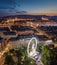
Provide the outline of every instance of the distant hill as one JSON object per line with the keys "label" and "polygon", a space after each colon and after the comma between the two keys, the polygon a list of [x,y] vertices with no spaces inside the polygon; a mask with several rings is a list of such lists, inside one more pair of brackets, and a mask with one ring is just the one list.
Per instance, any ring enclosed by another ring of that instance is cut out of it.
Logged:
{"label": "distant hill", "polygon": [[53,20],[57,21],[57,16],[49,16],[45,15],[42,17],[45,17],[49,19],[49,20]]}
{"label": "distant hill", "polygon": [[11,17],[12,18],[16,17],[21,18],[30,18],[31,20],[31,18],[39,20],[41,20],[42,17],[49,18],[47,19],[57,21],[57,16],[53,16],[41,15],[13,15],[9,16],[5,16],[1,18],[7,18]]}

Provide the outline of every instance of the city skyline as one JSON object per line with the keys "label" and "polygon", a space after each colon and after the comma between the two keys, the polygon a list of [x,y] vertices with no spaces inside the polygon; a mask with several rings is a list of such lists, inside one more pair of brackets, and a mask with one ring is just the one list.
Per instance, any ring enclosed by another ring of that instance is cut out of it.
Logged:
{"label": "city skyline", "polygon": [[26,14],[37,15],[57,15],[57,0],[1,0],[0,3],[0,16],[13,15],[25,14],[28,15]]}

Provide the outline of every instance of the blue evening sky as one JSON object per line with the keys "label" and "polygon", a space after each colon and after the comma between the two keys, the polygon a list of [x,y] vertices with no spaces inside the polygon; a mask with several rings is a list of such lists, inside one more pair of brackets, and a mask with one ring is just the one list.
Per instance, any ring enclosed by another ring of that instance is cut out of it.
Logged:
{"label": "blue evening sky", "polygon": [[9,15],[22,14],[57,14],[57,0],[0,0],[0,16]]}

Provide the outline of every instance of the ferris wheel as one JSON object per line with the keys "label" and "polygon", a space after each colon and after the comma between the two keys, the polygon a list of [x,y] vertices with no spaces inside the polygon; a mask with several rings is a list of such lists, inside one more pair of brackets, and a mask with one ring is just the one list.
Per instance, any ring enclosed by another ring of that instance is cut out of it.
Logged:
{"label": "ferris wheel", "polygon": [[37,43],[39,43],[39,41],[34,37],[32,37],[28,44],[27,49],[28,57],[29,57],[37,61],[39,58],[39,52],[36,51],[37,47]]}
{"label": "ferris wheel", "polygon": [[37,46],[38,43],[39,45],[39,40],[36,39],[38,38],[32,37],[29,42],[27,48],[28,57],[29,57],[35,60],[37,65],[43,65],[43,64],[40,59],[41,59],[42,55],[43,54],[40,54],[37,50],[36,52]]}

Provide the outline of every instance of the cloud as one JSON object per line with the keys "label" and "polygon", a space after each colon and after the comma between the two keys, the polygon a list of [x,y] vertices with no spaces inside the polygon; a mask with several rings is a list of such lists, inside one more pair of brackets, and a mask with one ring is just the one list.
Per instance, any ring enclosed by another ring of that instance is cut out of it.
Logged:
{"label": "cloud", "polygon": [[26,11],[18,11],[15,13],[23,13],[23,14],[28,12]]}
{"label": "cloud", "polygon": [[0,9],[14,9],[15,8],[17,4],[16,0],[1,0],[0,3]]}
{"label": "cloud", "polygon": [[0,9],[0,17],[4,16],[15,15],[26,14],[28,13],[25,11],[17,11],[13,9]]}
{"label": "cloud", "polygon": [[[13,15],[24,14],[28,13],[27,12],[19,9],[20,7],[19,1],[17,0],[1,0],[0,3],[0,16],[2,16]],[[17,3],[17,1],[18,1],[18,2]]]}

